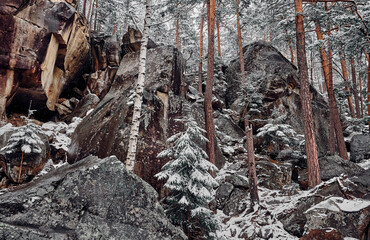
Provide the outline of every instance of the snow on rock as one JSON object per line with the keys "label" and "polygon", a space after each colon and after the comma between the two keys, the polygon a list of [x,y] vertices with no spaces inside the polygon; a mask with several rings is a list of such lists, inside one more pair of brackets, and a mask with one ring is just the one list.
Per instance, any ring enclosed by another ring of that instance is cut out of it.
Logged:
{"label": "snow on rock", "polygon": [[357,212],[361,210],[370,206],[370,201],[362,199],[360,199],[348,200],[343,198],[337,197],[332,197],[314,206],[306,211],[306,213],[315,209],[327,209],[331,211],[340,212],[340,211],[347,212]]}

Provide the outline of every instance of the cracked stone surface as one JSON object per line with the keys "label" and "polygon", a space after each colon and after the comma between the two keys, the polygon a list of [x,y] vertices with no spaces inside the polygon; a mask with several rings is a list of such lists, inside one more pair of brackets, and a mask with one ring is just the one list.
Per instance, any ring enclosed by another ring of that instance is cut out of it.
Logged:
{"label": "cracked stone surface", "polygon": [[121,239],[133,240],[146,239],[152,240],[159,239],[186,239],[184,233],[169,222],[164,213],[163,209],[157,201],[157,193],[149,184],[125,169],[122,163],[115,156],[102,159],[90,156],[72,165],[67,165],[49,173],[28,184],[0,195],[0,238],[9,240],[14,239]]}

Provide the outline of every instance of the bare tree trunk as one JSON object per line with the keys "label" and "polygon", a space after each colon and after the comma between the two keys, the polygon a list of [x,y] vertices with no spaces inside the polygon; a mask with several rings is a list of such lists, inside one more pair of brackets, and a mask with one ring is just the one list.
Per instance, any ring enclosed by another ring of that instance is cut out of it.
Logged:
{"label": "bare tree trunk", "polygon": [[91,13],[89,23],[90,27],[90,31],[92,28],[92,24],[94,12],[94,8],[95,2],[98,0],[92,0],[93,3],[92,4]]}
{"label": "bare tree trunk", "polygon": [[303,120],[304,123],[305,141],[307,157],[308,179],[308,183],[311,188],[319,184],[321,181],[319,169],[317,148],[314,130],[313,117],[312,108],[310,98],[310,93],[308,79],[308,71],[306,54],[305,45],[305,35],[303,17],[303,13],[302,0],[295,0],[295,7],[296,19],[295,17],[297,32],[297,59],[299,71],[300,85],[300,96],[302,104]]}
{"label": "bare tree trunk", "polygon": [[362,119],[364,110],[363,101],[363,90],[362,85],[361,70],[361,55],[359,59],[358,58],[359,74],[359,78],[360,92],[360,96],[361,108],[361,112],[360,116]]}
{"label": "bare tree trunk", "polygon": [[139,73],[138,78],[136,84],[136,93],[134,103],[132,122],[130,133],[129,145],[127,155],[126,164],[126,168],[131,171],[134,170],[136,155],[137,144],[139,131],[140,119],[142,103],[142,98],[143,94],[145,77],[146,67],[146,62],[147,48],[149,35],[151,16],[151,0],[146,0],[146,13],[144,23],[144,29],[143,33],[141,46],[140,50],[139,69]]}
{"label": "bare tree trunk", "polygon": [[[335,140],[334,136],[336,136],[338,147],[339,156],[344,159],[348,159],[348,156],[344,140],[342,125],[339,112],[336,101],[334,92],[333,81],[333,56],[331,47],[331,43],[329,40],[329,58],[327,55],[323,45],[320,48],[320,53],[325,82],[328,95],[329,103],[329,118],[330,122],[329,135],[329,148],[331,153],[335,153]],[[315,22],[316,26],[316,32],[318,40],[323,40],[323,35],[319,24]],[[330,31],[330,23],[329,28],[328,35],[330,36],[331,32]]]}
{"label": "bare tree trunk", "polygon": [[203,6],[202,9],[202,16],[200,28],[200,45],[199,60],[199,64],[198,81],[198,89],[199,95],[203,95],[203,91],[202,87],[203,79],[202,61],[203,55],[203,35],[204,21],[203,12],[204,14],[204,9],[206,2],[206,0],[204,0]]}
{"label": "bare tree trunk", "polygon": [[354,58],[352,55],[351,60],[352,77],[354,97],[355,101],[356,115],[357,118],[360,118],[360,107],[358,94],[357,87],[356,74]]}
{"label": "bare tree trunk", "polygon": [[253,133],[252,126],[249,126],[248,120],[245,120],[246,143],[246,144],[248,159],[248,166],[249,176],[250,192],[252,203],[253,206],[255,202],[259,202],[258,189],[256,173],[255,158],[254,154]]}
{"label": "bare tree trunk", "polygon": [[355,118],[355,114],[353,106],[353,100],[352,102],[351,92],[349,86],[348,75],[345,58],[343,53],[341,48],[339,52],[341,66],[344,79],[345,83],[345,89],[347,97],[349,108],[352,118]]}
{"label": "bare tree trunk", "polygon": [[94,0],[90,0],[89,9],[87,16],[86,17],[88,21],[89,19],[90,28],[91,26],[91,15],[90,14],[93,9]]}
{"label": "bare tree trunk", "polygon": [[86,0],[83,0],[83,8],[82,10],[83,16],[87,17],[86,16]]}
{"label": "bare tree trunk", "polygon": [[[217,19],[217,24],[216,22],[217,30],[217,34],[218,50],[218,56],[221,57],[221,50],[220,35],[220,21],[221,20]],[[219,8],[219,5],[221,0],[218,0],[217,3],[217,8]]]}
{"label": "bare tree trunk", "polygon": [[97,21],[98,7],[98,0],[95,0],[95,16],[94,27],[94,31],[98,30],[97,29]]}
{"label": "bare tree trunk", "polygon": [[[368,74],[367,91],[367,105],[368,117],[370,117],[370,55],[367,52],[366,55],[368,62]],[[369,130],[370,128],[370,118],[369,119]]]}
{"label": "bare tree trunk", "polygon": [[245,83],[245,76],[244,61],[242,41],[241,32],[239,17],[239,0],[236,0],[236,8],[237,24],[238,38],[239,48],[240,64],[240,68],[242,79],[242,83]]}
{"label": "bare tree trunk", "polygon": [[204,103],[205,114],[206,128],[206,134],[208,141],[206,147],[207,152],[209,159],[211,163],[215,164],[215,152],[214,129],[213,113],[212,102],[212,95],[214,72],[214,43],[215,21],[215,0],[208,0],[207,3],[208,28],[208,62],[207,77],[205,94]]}
{"label": "bare tree trunk", "polygon": [[288,34],[288,30],[286,29],[285,29],[287,40],[288,46],[290,51],[291,59],[292,64],[294,64],[294,53],[293,48],[291,42],[291,40]]}
{"label": "bare tree trunk", "polygon": [[179,14],[177,15],[176,26],[176,48],[179,50],[177,51],[181,51],[180,41],[179,36]]}

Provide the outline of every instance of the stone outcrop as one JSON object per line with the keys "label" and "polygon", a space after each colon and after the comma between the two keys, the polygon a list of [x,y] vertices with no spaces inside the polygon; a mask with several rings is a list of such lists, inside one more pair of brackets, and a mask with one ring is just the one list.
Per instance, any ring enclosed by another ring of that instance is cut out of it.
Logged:
{"label": "stone outcrop", "polygon": [[[235,111],[238,115],[236,119],[240,126],[244,124],[244,117],[247,117],[253,126],[255,133],[260,128],[269,123],[274,124],[284,124],[291,125],[292,129],[298,134],[303,134],[303,129],[302,112],[299,91],[300,86],[296,67],[292,64],[280,53],[273,47],[267,43],[263,42],[256,42],[243,47],[246,79],[245,83],[241,83],[240,68],[240,64],[238,58],[232,61],[226,71],[226,76],[227,88],[225,98],[226,106]],[[312,103],[314,115],[315,132],[320,153],[327,153],[328,131],[328,125],[325,119],[328,119],[328,105],[319,93],[315,89],[311,88]],[[268,149],[268,145],[262,147]]]}
{"label": "stone outcrop", "polygon": [[365,159],[370,159],[370,134],[360,134],[352,137],[350,145],[350,160],[353,162],[357,163]]}
{"label": "stone outcrop", "polygon": [[[123,35],[121,49],[122,47],[122,54],[123,56],[129,53],[131,53],[136,52],[140,50],[141,44],[142,34],[140,30],[135,28],[136,27],[129,26],[128,29],[127,33]],[[157,45],[150,39],[149,38],[147,48],[149,49],[157,47]]]}
{"label": "stone outcrop", "polygon": [[39,99],[50,110],[54,111],[60,94],[68,88],[74,88],[70,85],[77,85],[82,75],[89,67],[89,34],[86,20],[79,15],[74,7],[75,1],[53,1],[49,0],[35,1],[19,0],[15,1],[1,1],[0,6],[0,33],[2,43],[0,47],[0,118],[5,118],[5,106],[9,105],[18,88],[27,89],[32,89],[34,95],[28,102],[34,98]]}
{"label": "stone outcrop", "polygon": [[143,239],[154,240],[173,240],[187,239],[183,232],[171,224],[166,217],[163,209],[157,200],[157,194],[151,186],[135,175],[127,171],[119,160],[115,157],[110,157],[103,159],[91,156],[75,164],[64,166],[39,178],[34,181],[19,188],[0,195],[0,236],[5,239],[13,240],[73,239],[122,239],[139,240]]}

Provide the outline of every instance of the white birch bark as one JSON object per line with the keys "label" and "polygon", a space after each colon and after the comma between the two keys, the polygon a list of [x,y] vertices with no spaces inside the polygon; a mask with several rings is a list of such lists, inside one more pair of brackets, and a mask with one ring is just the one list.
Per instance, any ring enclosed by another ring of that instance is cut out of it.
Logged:
{"label": "white birch bark", "polygon": [[135,95],[132,123],[130,133],[129,144],[126,161],[126,166],[127,170],[133,171],[135,163],[137,146],[138,137],[141,111],[145,77],[147,48],[149,35],[149,31],[151,18],[151,0],[146,0],[146,13],[144,21],[144,29],[143,33],[141,46],[140,50],[139,65],[139,73],[138,78],[136,84],[136,97]]}

